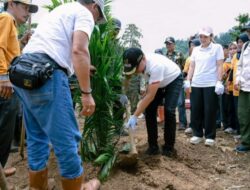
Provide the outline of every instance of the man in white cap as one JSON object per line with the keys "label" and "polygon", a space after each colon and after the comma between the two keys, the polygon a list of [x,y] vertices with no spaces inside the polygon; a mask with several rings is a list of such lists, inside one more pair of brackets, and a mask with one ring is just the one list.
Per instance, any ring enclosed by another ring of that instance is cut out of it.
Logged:
{"label": "man in white cap", "polygon": [[144,74],[147,79],[148,86],[145,95],[137,106],[137,108],[129,119],[126,126],[130,128],[135,129],[137,121],[138,116],[145,110],[145,115],[148,138],[148,148],[145,153],[149,155],[156,155],[160,153],[158,142],[158,136],[157,119],[156,115],[158,106],[164,97],[165,99],[164,106],[166,119],[164,125],[164,139],[165,143],[162,147],[162,154],[169,157],[175,157],[177,152],[174,147],[175,143],[176,131],[176,119],[175,110],[177,105],[179,94],[183,84],[183,78],[179,67],[172,61],[166,57],[155,53],[153,54],[144,54],[141,49],[137,48],[130,48],[125,50],[123,55],[124,65],[124,74],[128,76],[141,73]]}
{"label": "man in white cap", "polygon": [[82,94],[81,99],[83,107],[81,114],[87,116],[93,115],[95,108],[95,103],[91,94],[90,77],[90,68],[91,62],[88,48],[90,39],[95,23],[102,23],[106,21],[104,13],[104,0],[78,0],[77,2],[67,3],[56,8],[43,18],[29,42],[28,45],[24,48],[22,58],[29,60],[32,64],[38,61],[45,61],[45,65],[48,63],[53,65],[54,69],[49,79],[40,88],[29,90],[14,86],[16,91],[23,104],[24,118],[27,134],[27,142],[29,171],[30,189],[48,189],[48,181],[47,177],[48,173],[47,165],[49,156],[49,143],[51,142],[56,156],[58,160],[60,174],[62,177],[62,186],[63,190],[81,190],[82,188],[90,190],[99,189],[100,183],[97,179],[92,180],[87,183],[84,182],[84,171],[82,165],[82,161],[78,153],[78,144],[81,138],[74,112],[68,81],[68,75],[76,74]]}
{"label": "man in white cap", "polygon": [[[17,26],[25,23],[29,18],[31,13],[35,13],[38,11],[38,7],[36,5],[30,4],[30,1],[26,0],[17,0],[13,1],[9,0],[5,0],[4,3],[4,11],[0,15],[0,164],[4,167],[7,161],[10,152],[11,142],[13,137],[15,125],[16,118],[18,111],[18,101],[15,92],[13,92],[12,84],[10,83],[8,73],[8,68],[12,59],[20,54],[20,44],[25,45],[26,40],[21,40],[19,45],[18,37]],[[5,176],[11,175],[15,173],[15,168],[9,168],[5,170]]]}

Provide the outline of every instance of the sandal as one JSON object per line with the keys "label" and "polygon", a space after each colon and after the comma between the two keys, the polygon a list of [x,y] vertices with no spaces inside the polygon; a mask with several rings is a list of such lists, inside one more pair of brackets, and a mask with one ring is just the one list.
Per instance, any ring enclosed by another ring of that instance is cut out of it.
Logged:
{"label": "sandal", "polygon": [[97,179],[93,179],[89,181],[83,185],[83,190],[99,190],[101,185],[100,181]]}
{"label": "sandal", "polygon": [[4,169],[4,173],[6,177],[8,177],[14,175],[16,172],[16,168],[14,167],[9,167],[11,168]]}

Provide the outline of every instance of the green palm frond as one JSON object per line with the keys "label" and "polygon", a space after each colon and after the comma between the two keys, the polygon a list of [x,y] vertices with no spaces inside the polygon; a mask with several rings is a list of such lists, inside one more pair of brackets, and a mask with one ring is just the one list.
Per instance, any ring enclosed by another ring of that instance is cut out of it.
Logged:
{"label": "green palm frond", "polygon": [[[116,161],[118,153],[116,147],[117,135],[117,127],[121,123],[115,119],[113,111],[114,103],[118,98],[117,94],[122,93],[115,88],[121,85],[122,63],[122,56],[118,49],[120,48],[116,40],[112,39],[111,31],[113,30],[111,20],[107,25],[103,25],[94,29],[89,48],[91,56],[91,63],[98,69],[95,75],[92,79],[93,96],[96,103],[96,112],[90,117],[86,118],[83,134],[82,154],[84,159],[94,161],[95,164],[101,166],[101,170],[99,174],[99,180],[106,180],[109,174]],[[93,152],[97,153],[93,158]],[[92,147],[94,151],[90,151],[91,147]],[[94,141],[96,145],[93,145]]]}

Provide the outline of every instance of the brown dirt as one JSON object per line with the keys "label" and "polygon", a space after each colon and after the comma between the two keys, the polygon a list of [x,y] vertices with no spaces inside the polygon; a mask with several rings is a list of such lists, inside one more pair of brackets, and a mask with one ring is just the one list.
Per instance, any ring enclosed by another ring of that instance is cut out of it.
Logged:
{"label": "brown dirt", "polygon": [[[176,148],[178,152],[177,158],[169,158],[161,155],[153,156],[148,156],[143,153],[147,147],[147,136],[144,121],[140,121],[140,126],[137,128],[136,139],[139,160],[136,166],[129,168],[116,167],[112,172],[108,180],[101,187],[102,190],[205,190],[245,190],[250,189],[250,154],[238,154],[233,151],[236,144],[231,135],[226,134],[222,131],[217,131],[217,143],[215,147],[207,147],[202,144],[196,145],[192,145],[188,142],[189,138],[182,132],[177,131]],[[20,189],[28,189],[28,177],[27,160],[22,160],[18,153],[11,154],[8,164],[17,168],[16,175],[9,177],[8,182],[14,184]],[[49,177],[54,190],[61,190],[59,175],[56,164],[56,160],[52,152],[49,164]],[[86,164],[85,168],[89,179],[95,177],[97,169],[92,167],[90,164]],[[163,132],[161,126],[159,126],[159,144],[163,144]],[[123,137],[120,143],[128,142],[128,137]]]}

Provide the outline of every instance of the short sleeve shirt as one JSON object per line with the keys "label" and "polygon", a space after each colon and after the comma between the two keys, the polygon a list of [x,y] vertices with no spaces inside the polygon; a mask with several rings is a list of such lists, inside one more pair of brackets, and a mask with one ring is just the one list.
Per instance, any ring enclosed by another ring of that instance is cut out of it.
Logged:
{"label": "short sleeve shirt", "polygon": [[204,48],[200,46],[194,48],[191,57],[191,62],[194,62],[195,66],[192,82],[191,86],[196,87],[212,87],[216,85],[217,79],[217,61],[219,60],[223,60],[224,58],[224,54],[222,46],[220,44],[210,43],[209,47]]}
{"label": "short sleeve shirt", "polygon": [[12,59],[17,56],[20,55],[20,47],[18,39],[18,34],[15,22],[14,17],[7,12],[4,12],[0,14],[0,75],[6,75],[8,72],[8,68]]}
{"label": "short sleeve shirt", "polygon": [[146,54],[146,66],[145,73],[148,79],[148,84],[152,84],[160,82],[160,88],[162,88],[166,86],[176,79],[181,73],[180,69],[177,64],[172,61],[166,57],[165,56],[153,53],[154,54]]}
{"label": "short sleeve shirt", "polygon": [[29,42],[26,46],[23,51],[25,53],[46,53],[62,67],[67,69],[70,75],[74,73],[71,54],[72,52],[72,45],[73,33],[76,31],[82,31],[86,33],[90,39],[94,26],[94,19],[90,11],[78,2],[74,2],[72,3],[68,3],[60,6],[55,9],[44,18],[38,26],[34,34]]}

